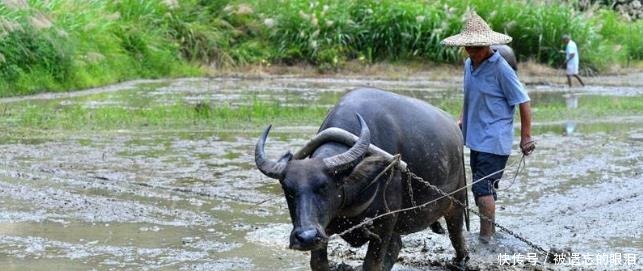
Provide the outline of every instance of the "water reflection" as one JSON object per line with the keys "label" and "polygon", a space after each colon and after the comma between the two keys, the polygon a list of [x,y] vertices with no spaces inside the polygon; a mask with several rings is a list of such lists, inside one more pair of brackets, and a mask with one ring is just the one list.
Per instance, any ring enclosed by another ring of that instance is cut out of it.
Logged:
{"label": "water reflection", "polygon": [[[573,93],[569,93],[571,94],[564,95],[564,96],[566,103],[568,109],[576,109],[578,106],[578,95]],[[575,120],[566,120],[564,126],[563,136],[564,135],[569,136],[573,134],[574,134],[575,130],[576,130],[577,124]]]}
{"label": "water reflection", "polygon": [[564,95],[566,102],[567,108],[572,109],[576,109],[578,106],[578,95],[573,93],[571,94]]}
{"label": "water reflection", "polygon": [[573,134],[575,132],[576,126],[577,125],[575,121],[567,120],[569,121],[566,121],[564,126],[564,130],[563,134],[568,136]]}

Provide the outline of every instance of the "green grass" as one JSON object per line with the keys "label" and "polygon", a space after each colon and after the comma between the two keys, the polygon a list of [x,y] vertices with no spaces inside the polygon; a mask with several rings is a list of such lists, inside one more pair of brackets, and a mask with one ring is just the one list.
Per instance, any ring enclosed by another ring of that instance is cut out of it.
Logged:
{"label": "green grass", "polygon": [[290,1],[192,0],[177,1],[179,5],[170,5],[163,1],[123,0],[119,1],[77,0],[55,0],[43,1],[29,0],[24,6],[0,5],[0,97],[32,94],[45,91],[60,91],[85,88],[136,78],[153,78],[204,75],[206,67],[224,68],[237,65],[278,63],[289,64],[304,62],[316,65],[323,70],[336,69],[350,60],[359,60],[366,64],[381,61],[418,61],[460,63],[463,57],[457,48],[442,47],[439,43],[444,37],[460,32],[466,11],[474,8],[495,30],[514,36],[511,44],[522,60],[529,58],[554,66],[559,65],[562,60],[560,36],[569,33],[579,46],[581,54],[581,66],[587,72],[601,71],[615,64],[626,65],[643,60],[643,20],[627,23],[613,11],[596,7],[580,12],[574,3],[563,2],[552,5],[537,1],[471,0],[400,0],[322,1],[294,0]]}
{"label": "green grass", "polygon": [[[636,128],[642,128],[641,124],[636,122],[612,122],[608,121],[604,122],[596,121],[598,122],[583,122],[573,121],[576,125],[572,133],[579,134],[608,133],[612,136],[624,137],[628,137],[633,127]],[[565,124],[568,122],[548,125],[540,125],[532,127],[532,135],[541,135],[549,133],[560,134],[567,134]],[[517,130],[515,134],[519,134]]]}
{"label": "green grass", "polygon": [[[75,131],[139,130],[150,129],[155,130],[178,129],[247,129],[256,130],[270,124],[277,126],[318,126],[328,113],[329,106],[335,104],[339,98],[339,94],[324,96],[317,103],[288,106],[277,100],[259,100],[257,96],[249,95],[233,102],[203,101],[196,104],[185,103],[180,96],[168,96],[161,99],[143,95],[138,91],[126,91],[117,93],[104,93],[79,98],[42,101],[28,101],[0,104],[0,126],[7,130],[21,130],[26,129],[52,131],[66,130]],[[603,96],[580,96],[577,109],[568,109],[563,99],[555,94],[549,95],[533,96],[533,121],[541,123],[570,120],[583,121],[591,121],[628,116],[638,116],[643,110],[643,96],[627,97]],[[429,102],[455,116],[461,111],[461,97],[445,92],[443,97],[435,97]],[[297,95],[287,98],[296,104],[300,104]]]}
{"label": "green grass", "polygon": [[26,102],[14,103],[0,106],[0,126],[16,129],[73,130],[160,129],[179,129],[204,127],[211,128],[232,128],[237,129],[261,127],[271,123],[282,126],[305,125],[321,122],[328,111],[327,107],[303,106],[283,106],[276,102],[264,102],[253,100],[246,105],[233,106],[229,105],[212,105],[201,103],[194,105],[180,102],[164,105],[153,105],[141,107],[127,107],[120,105],[103,105],[92,108],[80,103],[61,105],[60,101],[34,102]]}
{"label": "green grass", "polygon": [[597,96],[593,95],[589,96],[580,96],[578,102],[578,108],[572,109],[568,109],[563,99],[554,102],[540,103],[533,104],[534,112],[533,117],[535,121],[540,122],[570,120],[582,120],[586,121],[612,117],[635,116],[640,116],[640,113],[643,112],[643,96],[628,97],[612,96]]}

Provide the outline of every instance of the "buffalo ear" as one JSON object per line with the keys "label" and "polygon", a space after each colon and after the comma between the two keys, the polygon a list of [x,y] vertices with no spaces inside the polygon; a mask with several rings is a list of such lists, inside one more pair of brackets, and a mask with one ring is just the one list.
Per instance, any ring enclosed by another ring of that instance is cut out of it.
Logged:
{"label": "buffalo ear", "polygon": [[344,178],[344,183],[349,184],[358,184],[366,181],[370,182],[381,172],[388,166],[391,161],[385,157],[378,155],[371,155],[373,156],[368,156],[355,166],[351,172],[348,176]]}
{"label": "buffalo ear", "polygon": [[287,151],[287,152],[282,155],[282,156],[278,161],[278,163],[285,162],[283,163],[291,161],[293,157],[293,153],[292,155],[291,151]]}
{"label": "buffalo ear", "polygon": [[288,164],[292,159],[293,158],[293,154],[289,151],[288,151],[282,155],[277,161],[276,164],[278,164],[283,165],[283,169],[282,174],[280,178],[278,178],[279,182],[282,182],[284,177],[285,177],[285,170]]}

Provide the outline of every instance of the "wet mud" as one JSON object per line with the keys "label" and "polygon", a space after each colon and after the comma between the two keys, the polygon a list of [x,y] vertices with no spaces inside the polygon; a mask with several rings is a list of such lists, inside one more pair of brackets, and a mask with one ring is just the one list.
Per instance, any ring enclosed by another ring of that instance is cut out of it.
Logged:
{"label": "wet mud", "polygon": [[[140,131],[118,130],[100,133],[31,131],[27,133],[3,133],[0,145],[0,264],[2,270],[137,270],[308,270],[309,253],[288,250],[288,238],[291,226],[284,198],[278,182],[262,175],[254,167],[254,146],[260,127],[249,131],[219,130],[169,130]],[[497,222],[543,248],[569,249],[580,258],[580,263],[546,264],[544,257],[520,258],[539,251],[501,231],[494,244],[482,245],[477,240],[478,218],[472,214],[471,231],[465,234],[471,257],[468,268],[475,270],[643,270],[642,217],[639,212],[643,207],[643,123],[639,114],[574,123],[571,128],[566,121],[533,124],[539,129],[536,153],[526,159],[526,166],[512,183],[520,156],[515,152],[500,184]],[[158,105],[178,98],[196,104],[203,100],[240,105],[250,97],[293,104],[313,103],[330,106],[346,91],[358,86],[375,86],[429,101],[460,98],[457,81],[429,81],[418,78],[399,80],[359,78],[306,78],[278,76],[266,78],[224,78],[139,81],[71,94],[44,95],[0,100],[4,104],[34,99],[45,99],[94,107],[122,102],[108,94],[117,93],[145,97]],[[447,236],[424,231],[403,237],[404,247],[393,270],[443,270],[454,254]],[[302,127],[274,127],[265,150],[274,159],[288,149],[295,151],[315,133],[319,121]],[[366,248],[352,248],[338,238],[332,238],[329,247],[329,254],[335,270],[358,270]],[[609,85],[572,89],[581,95],[620,96],[642,96],[643,88],[628,81],[621,87],[613,80]],[[526,87],[536,102],[564,102],[564,93],[570,91],[555,85],[530,84]],[[598,261],[599,255],[620,256],[620,263]],[[99,99],[76,99],[82,95],[106,94]],[[583,129],[600,122],[600,128]],[[593,255],[593,261],[582,262]]]}

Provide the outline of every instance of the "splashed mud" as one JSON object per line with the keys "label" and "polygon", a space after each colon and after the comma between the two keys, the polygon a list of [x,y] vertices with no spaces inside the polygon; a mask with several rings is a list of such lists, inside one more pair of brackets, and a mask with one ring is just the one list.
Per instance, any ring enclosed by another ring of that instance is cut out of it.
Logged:
{"label": "splashed mud", "polygon": [[[0,264],[3,270],[51,270],[52,266],[62,270],[88,269],[123,270],[308,270],[308,253],[286,249],[291,228],[283,195],[277,182],[264,176],[255,169],[253,159],[254,144],[259,133],[258,129],[247,131],[215,130],[112,131],[99,133],[34,131],[2,135],[0,145]],[[527,159],[527,166],[512,185],[517,153],[511,158],[499,191],[498,222],[544,248],[569,248],[580,257],[582,265],[544,263],[540,256],[535,265],[523,257],[514,265],[502,265],[502,259],[515,260],[518,255],[526,256],[537,251],[505,233],[500,233],[495,245],[480,245],[477,240],[477,218],[472,215],[472,232],[465,234],[471,255],[469,266],[474,270],[631,270],[643,268],[642,216],[638,215],[643,207],[643,126],[639,114],[577,122],[570,133],[565,121],[534,124],[539,130],[536,154]],[[453,94],[460,84],[456,81],[427,81],[417,78],[398,80],[359,78],[306,78],[282,77],[248,79],[236,78],[188,79],[132,82],[73,94],[44,95],[0,100],[2,105],[34,99],[58,100],[62,103],[79,102],[92,107],[112,105],[122,99],[108,94],[117,92],[147,99],[147,103],[162,104],[177,97],[189,102],[214,101],[221,103],[241,103],[249,97],[295,104],[313,103],[331,106],[343,92],[358,86],[371,85],[429,101],[462,98]],[[447,237],[424,231],[403,237],[404,246],[394,270],[442,270],[454,253]],[[297,150],[316,130],[317,122],[303,127],[275,127],[265,152],[274,159],[286,149]],[[332,239],[328,252],[336,270],[358,269],[366,248],[350,248],[342,240]],[[624,88],[611,81],[610,85],[574,90],[582,95],[619,96],[642,96],[641,86],[628,84]],[[563,91],[557,86],[527,85],[536,103],[564,103]],[[600,255],[620,255],[621,262],[604,263],[598,261]],[[79,100],[70,98],[105,93],[100,100]],[[629,262],[625,255],[635,255],[634,262]],[[583,262],[589,256],[595,256],[592,262]]]}

